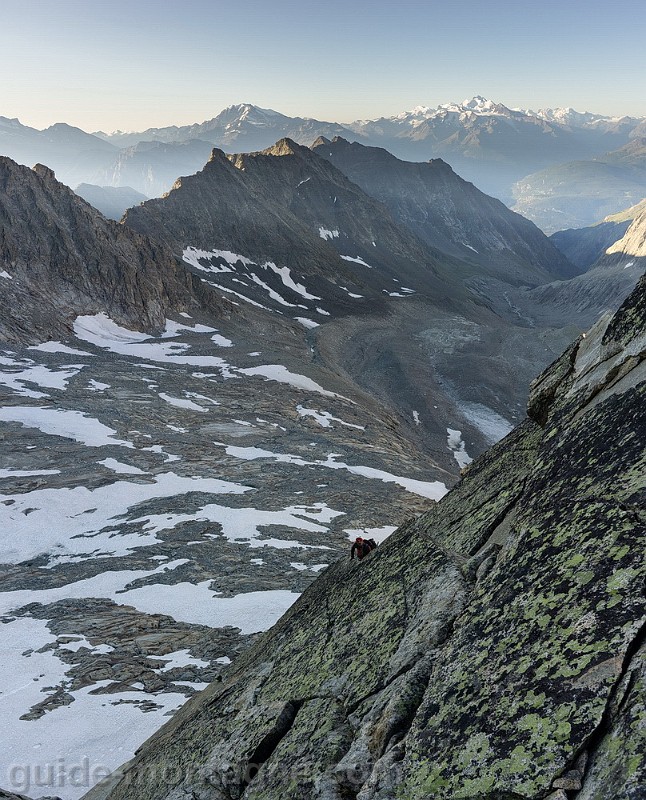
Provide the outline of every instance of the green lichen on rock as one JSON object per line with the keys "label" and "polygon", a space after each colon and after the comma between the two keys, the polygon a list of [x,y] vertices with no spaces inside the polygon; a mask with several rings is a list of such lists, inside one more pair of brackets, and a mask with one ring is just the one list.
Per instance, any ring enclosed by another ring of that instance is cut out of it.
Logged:
{"label": "green lichen on rock", "polygon": [[645,795],[644,696],[644,520],[646,431],[643,422],[646,388],[643,376],[644,301],[632,299],[614,320],[603,320],[536,383],[533,416],[473,465],[458,486],[421,518],[404,526],[363,563],[341,561],[327,569],[271,631],[235,662],[225,679],[188,703],[141,751],[112,786],[94,789],[88,799],[153,800],[302,800],[382,800],[432,798],[451,800],[539,800],[582,787],[579,800],[638,797]]}

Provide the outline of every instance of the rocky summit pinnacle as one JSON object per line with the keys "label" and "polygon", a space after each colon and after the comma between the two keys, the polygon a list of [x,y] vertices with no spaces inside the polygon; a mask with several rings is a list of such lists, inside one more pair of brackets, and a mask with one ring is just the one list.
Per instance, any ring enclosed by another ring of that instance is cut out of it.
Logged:
{"label": "rocky summit pinnacle", "polygon": [[135,759],[86,796],[87,800],[157,800],[187,798],[206,800],[340,800],[497,799],[640,798],[646,786],[643,711],[646,694],[646,612],[643,553],[646,433],[644,426],[646,319],[646,277],[614,316],[606,315],[533,383],[526,421],[471,466],[458,485],[426,514],[403,525],[375,552],[361,562],[342,559],[323,573],[273,628],[235,662],[228,674],[192,700],[138,752]]}

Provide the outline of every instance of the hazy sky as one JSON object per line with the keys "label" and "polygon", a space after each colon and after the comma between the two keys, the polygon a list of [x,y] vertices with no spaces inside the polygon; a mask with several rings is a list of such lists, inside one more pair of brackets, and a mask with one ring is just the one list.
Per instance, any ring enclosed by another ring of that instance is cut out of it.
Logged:
{"label": "hazy sky", "polygon": [[88,130],[140,130],[150,126],[193,123],[211,118],[229,104],[249,102],[288,114],[340,121],[395,114],[421,104],[433,106],[479,94],[510,106],[532,107],[565,106],[611,114],[646,116],[646,0],[534,0],[418,0],[266,0],[0,0],[0,114],[40,128],[61,120]]}

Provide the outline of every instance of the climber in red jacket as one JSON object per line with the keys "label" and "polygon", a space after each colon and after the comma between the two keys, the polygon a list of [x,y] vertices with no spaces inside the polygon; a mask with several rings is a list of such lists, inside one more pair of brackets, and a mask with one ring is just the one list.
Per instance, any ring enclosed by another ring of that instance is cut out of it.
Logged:
{"label": "climber in red jacket", "polygon": [[363,539],[362,537],[358,536],[352,546],[350,558],[353,560],[356,552],[357,557],[360,561],[374,549],[376,549],[377,545],[374,539]]}

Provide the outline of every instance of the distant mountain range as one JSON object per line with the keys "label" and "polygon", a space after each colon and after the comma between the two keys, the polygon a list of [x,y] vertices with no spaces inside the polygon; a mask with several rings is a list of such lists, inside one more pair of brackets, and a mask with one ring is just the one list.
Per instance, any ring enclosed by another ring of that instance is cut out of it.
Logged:
{"label": "distant mountain range", "polygon": [[336,135],[347,140],[385,148],[399,158],[416,161],[442,157],[462,176],[484,191],[510,203],[513,184],[528,175],[557,164],[596,157],[623,147],[646,130],[644,118],[603,116],[566,109],[525,110],[509,108],[478,96],[461,103],[450,103],[431,108],[421,106],[395,116],[344,124],[290,116],[249,104],[232,105],[212,119],[198,124],[152,128],[140,132],[88,133],[61,123],[41,132],[23,125],[17,120],[0,117],[0,152],[27,166],[39,161],[52,166],[60,179],[72,186],[82,182],[118,186],[127,185],[150,197],[167,191],[178,176],[195,173],[204,164],[213,145],[227,152],[262,151],[283,137],[308,146],[321,136],[332,140]]}
{"label": "distant mountain range", "polygon": [[119,187],[105,186],[83,183],[76,187],[76,193],[102,213],[106,218],[119,221],[127,209],[147,200],[146,196],[127,186]]}
{"label": "distant mountain range", "polygon": [[646,137],[640,136],[633,139],[619,149],[603,154],[591,160],[578,160],[550,167],[524,178],[514,185],[515,210],[532,220],[547,233],[565,229],[587,226],[606,216],[638,203],[646,194]]}

